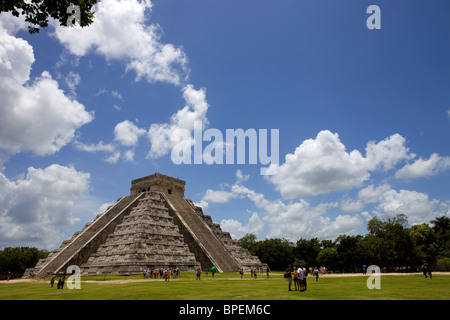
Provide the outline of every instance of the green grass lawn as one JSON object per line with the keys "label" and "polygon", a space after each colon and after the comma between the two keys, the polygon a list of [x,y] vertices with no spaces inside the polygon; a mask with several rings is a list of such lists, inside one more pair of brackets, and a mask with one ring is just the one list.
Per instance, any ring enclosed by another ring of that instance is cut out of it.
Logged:
{"label": "green grass lawn", "polygon": [[[381,289],[368,289],[366,285],[367,276],[359,277],[320,277],[317,283],[312,276],[307,279],[308,288],[307,292],[288,291],[287,281],[282,277],[281,273],[275,273],[267,280],[265,275],[253,280],[247,275],[244,280],[234,273],[215,274],[215,278],[203,275],[201,281],[195,280],[194,274],[185,273],[177,280],[153,280],[139,281],[143,276],[115,277],[82,277],[81,290],[69,290],[66,285],[63,290],[58,290],[55,285],[52,289],[48,280],[28,282],[0,281],[0,300],[148,300],[293,300],[301,299],[320,300],[392,300],[450,300],[450,274],[435,274],[432,279],[426,279],[420,274],[396,276],[392,275],[381,275]],[[123,279],[122,283],[116,282]]]}

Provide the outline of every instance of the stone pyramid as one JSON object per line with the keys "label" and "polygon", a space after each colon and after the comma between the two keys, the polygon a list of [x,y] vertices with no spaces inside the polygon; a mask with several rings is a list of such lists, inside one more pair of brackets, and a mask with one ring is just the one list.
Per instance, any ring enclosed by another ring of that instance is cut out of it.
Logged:
{"label": "stone pyramid", "polygon": [[160,194],[155,192],[146,192],[144,196],[137,201],[140,201],[107,238],[104,244],[100,245],[96,253],[91,254],[87,262],[81,266],[82,274],[88,275],[95,274],[127,274],[140,273],[146,268],[173,268],[177,267],[182,271],[195,269],[201,266],[189,249],[168,211]]}
{"label": "stone pyramid", "polygon": [[257,257],[253,256],[226,232],[222,231],[219,225],[213,222],[211,217],[203,214],[202,208],[194,205],[192,201],[184,197],[185,181],[157,173],[131,181],[131,195],[122,197],[102,214],[98,215],[92,223],[88,223],[81,231],[74,233],[71,239],[64,241],[58,249],[51,252],[46,259],[41,259],[34,268],[28,268],[23,276],[50,276],[53,272],[64,273],[70,265],[80,266],[82,275],[124,274],[124,275],[140,273],[146,268],[177,268],[183,271],[194,270],[200,267],[204,269],[214,266],[221,272],[226,272],[253,269],[264,266]]}

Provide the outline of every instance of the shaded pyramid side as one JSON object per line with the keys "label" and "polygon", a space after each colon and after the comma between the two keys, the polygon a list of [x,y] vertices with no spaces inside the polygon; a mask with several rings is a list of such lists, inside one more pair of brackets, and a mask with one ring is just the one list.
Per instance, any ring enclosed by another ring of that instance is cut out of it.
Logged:
{"label": "shaded pyramid side", "polygon": [[157,192],[146,192],[139,202],[108,237],[105,242],[99,246],[97,252],[91,254],[87,262],[80,266],[83,275],[107,274],[130,274],[141,273],[144,268],[177,268],[182,271],[193,270],[201,266],[194,257],[173,219],[169,214],[163,197]]}

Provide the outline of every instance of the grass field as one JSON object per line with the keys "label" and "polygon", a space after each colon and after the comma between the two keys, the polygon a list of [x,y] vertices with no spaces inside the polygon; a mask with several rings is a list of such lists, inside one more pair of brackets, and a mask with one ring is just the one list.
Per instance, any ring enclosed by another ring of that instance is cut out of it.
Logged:
{"label": "grass field", "polygon": [[48,279],[26,281],[16,280],[0,282],[0,300],[186,300],[295,300],[299,299],[322,300],[426,300],[450,300],[450,274],[434,274],[432,279],[426,279],[420,274],[392,275],[381,275],[381,289],[367,289],[366,282],[369,276],[321,276],[317,282],[312,276],[307,279],[308,288],[307,292],[288,291],[287,281],[282,277],[281,273],[273,273],[268,280],[264,275],[255,280],[247,276],[242,280],[236,273],[228,273],[216,274],[214,278],[203,276],[201,281],[195,280],[194,274],[184,273],[179,279],[167,281],[161,279],[151,280],[144,280],[141,276],[117,277],[81,277],[81,289],[68,290],[67,286],[62,290],[57,290],[56,285],[51,289]]}

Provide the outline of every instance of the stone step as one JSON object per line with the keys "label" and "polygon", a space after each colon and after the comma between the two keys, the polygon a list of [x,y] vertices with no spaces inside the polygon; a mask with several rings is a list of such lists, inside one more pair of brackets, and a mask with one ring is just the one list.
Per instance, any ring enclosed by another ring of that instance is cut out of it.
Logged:
{"label": "stone step", "polygon": [[[183,269],[188,266],[193,270],[198,264],[193,253],[189,251],[188,245],[184,243],[183,235],[179,231],[178,227],[174,222],[174,218],[169,215],[169,211],[160,193],[150,191],[144,193],[137,206],[123,220],[107,238],[104,244],[100,245],[97,252],[91,254],[87,262],[81,266],[82,274],[98,274],[107,270],[113,273],[128,274],[136,273],[137,267],[155,267],[184,265]],[[155,198],[159,201],[159,206],[154,205]]]}

